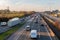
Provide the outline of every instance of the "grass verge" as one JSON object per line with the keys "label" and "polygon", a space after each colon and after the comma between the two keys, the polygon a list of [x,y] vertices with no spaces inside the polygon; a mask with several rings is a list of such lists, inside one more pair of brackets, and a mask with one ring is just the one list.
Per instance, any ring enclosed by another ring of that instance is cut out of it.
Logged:
{"label": "grass verge", "polygon": [[9,36],[13,33],[17,31],[21,26],[25,24],[26,23],[21,23],[13,27],[9,30],[1,34],[0,35],[0,40],[5,40],[5,38]]}

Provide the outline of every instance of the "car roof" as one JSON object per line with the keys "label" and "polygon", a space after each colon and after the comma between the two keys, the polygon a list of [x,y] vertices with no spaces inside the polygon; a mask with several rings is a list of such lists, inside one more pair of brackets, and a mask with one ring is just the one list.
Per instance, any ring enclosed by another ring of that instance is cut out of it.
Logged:
{"label": "car roof", "polygon": [[31,33],[36,33],[38,31],[36,30],[31,30]]}
{"label": "car roof", "polygon": [[26,27],[30,27],[28,24]]}

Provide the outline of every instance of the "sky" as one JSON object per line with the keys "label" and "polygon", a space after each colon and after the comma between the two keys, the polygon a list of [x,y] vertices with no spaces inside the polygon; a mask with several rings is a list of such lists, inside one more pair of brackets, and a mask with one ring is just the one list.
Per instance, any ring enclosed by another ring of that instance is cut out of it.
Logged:
{"label": "sky", "polygon": [[60,0],[0,0],[0,9],[6,9],[9,5],[9,9],[13,11],[43,11],[56,10],[56,9],[60,10]]}

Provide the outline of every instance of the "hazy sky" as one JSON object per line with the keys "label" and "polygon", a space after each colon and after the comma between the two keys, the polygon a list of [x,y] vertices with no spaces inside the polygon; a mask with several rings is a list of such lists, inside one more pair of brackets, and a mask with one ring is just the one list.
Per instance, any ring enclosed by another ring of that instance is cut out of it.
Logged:
{"label": "hazy sky", "polygon": [[48,10],[52,10],[56,9],[60,10],[60,0],[0,0],[0,9],[6,9],[9,5],[10,9],[11,10],[15,10],[20,11],[18,10],[27,11],[33,10],[36,11],[41,11]]}

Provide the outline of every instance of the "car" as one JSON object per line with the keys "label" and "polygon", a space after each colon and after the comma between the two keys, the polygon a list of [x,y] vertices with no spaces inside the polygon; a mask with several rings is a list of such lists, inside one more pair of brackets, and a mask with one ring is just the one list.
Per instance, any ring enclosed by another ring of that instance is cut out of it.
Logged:
{"label": "car", "polygon": [[33,22],[38,23],[37,19],[36,21]]}
{"label": "car", "polygon": [[31,29],[29,25],[28,24],[26,27],[26,31],[32,30]]}
{"label": "car", "polygon": [[1,22],[1,26],[6,26],[7,24],[7,22]]}
{"label": "car", "polygon": [[36,39],[37,37],[37,30],[31,30],[30,35],[31,38]]}

